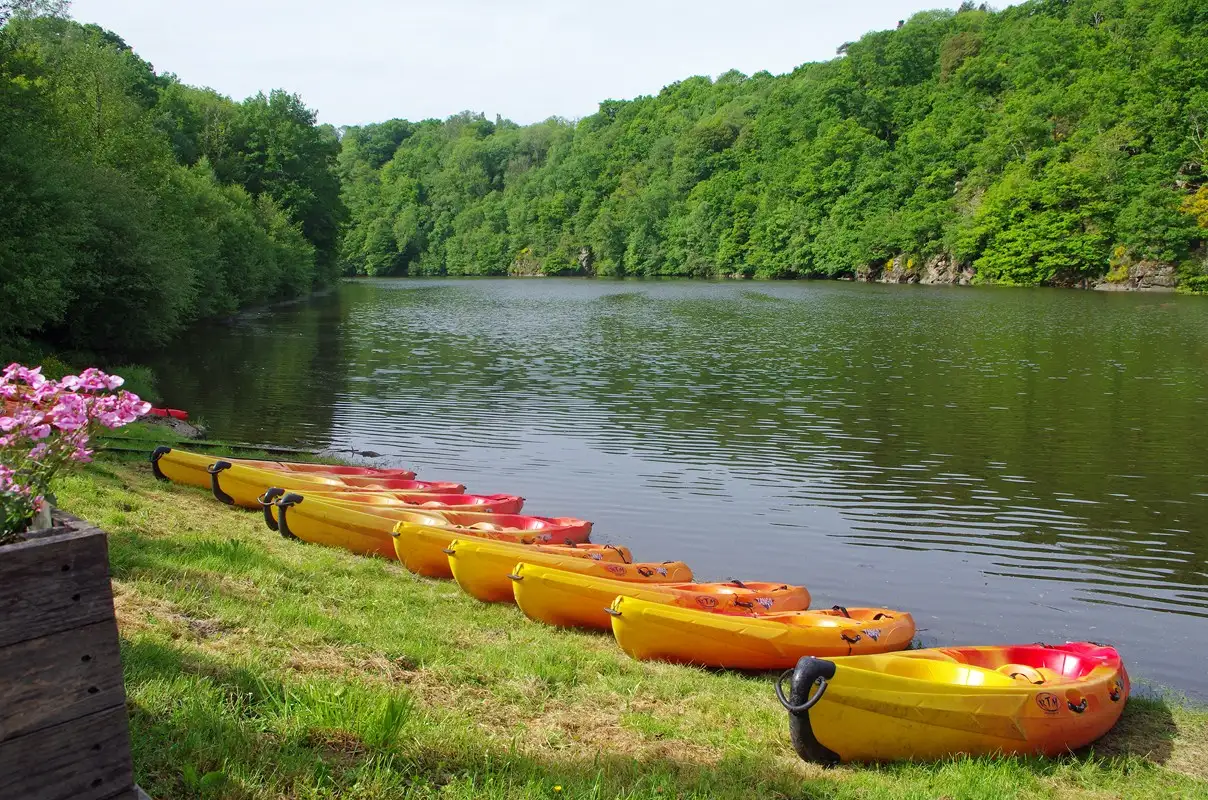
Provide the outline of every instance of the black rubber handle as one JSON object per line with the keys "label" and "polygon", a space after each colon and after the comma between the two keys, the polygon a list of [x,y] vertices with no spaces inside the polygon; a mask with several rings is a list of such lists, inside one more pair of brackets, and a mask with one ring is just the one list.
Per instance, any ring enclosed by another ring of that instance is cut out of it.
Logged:
{"label": "black rubber handle", "polygon": [[304,499],[301,495],[294,493],[285,493],[275,504],[278,510],[277,519],[278,531],[284,538],[298,540],[300,539],[290,531],[287,519],[287,513],[289,508],[295,505],[302,503]]}
{"label": "black rubber handle", "polygon": [[278,524],[272,513],[272,508],[274,501],[285,493],[283,488],[276,487],[271,487],[264,493],[258,499],[262,507],[265,523],[268,528],[273,531],[278,531]]}
{"label": "black rubber handle", "polygon": [[[806,656],[800,659],[793,670],[782,675],[776,686],[776,692],[779,700],[789,713],[790,738],[794,749],[803,760],[810,761],[826,766],[833,766],[840,761],[839,755],[822,745],[815,736],[810,721],[809,710],[821,700],[831,679],[835,676],[836,666],[832,661]],[[790,694],[785,698],[782,686],[783,679],[791,675]],[[813,688],[816,682],[818,686],[816,693]]]}
{"label": "black rubber handle", "polygon": [[219,474],[223,471],[232,467],[230,462],[219,460],[207,467],[207,471],[211,477],[211,487],[214,497],[218,500],[228,505],[235,505],[234,499],[220,488]]}
{"label": "black rubber handle", "polygon": [[159,467],[158,462],[162,457],[170,452],[172,448],[165,446],[157,446],[150,456],[150,461],[153,474],[156,479],[162,481],[167,481],[169,480]]}

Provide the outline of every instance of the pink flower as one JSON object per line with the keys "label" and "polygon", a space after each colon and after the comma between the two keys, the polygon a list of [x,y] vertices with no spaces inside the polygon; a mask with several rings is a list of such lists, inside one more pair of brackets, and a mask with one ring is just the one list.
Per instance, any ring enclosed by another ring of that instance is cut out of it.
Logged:
{"label": "pink flower", "polygon": [[4,380],[8,382],[13,382],[20,381],[32,387],[38,387],[46,381],[45,377],[41,375],[41,367],[30,369],[23,366],[17,363],[12,363],[2,373]]}
{"label": "pink flower", "polygon": [[55,427],[62,431],[74,431],[85,427],[88,423],[88,404],[84,397],[76,394],[64,394],[59,397],[57,402],[50,412],[54,422]]}
{"label": "pink flower", "polygon": [[124,383],[124,379],[119,376],[109,375],[96,368],[88,368],[76,376],[66,376],[61,383],[64,387],[71,390],[99,391],[112,390],[116,389]]}
{"label": "pink flower", "polygon": [[54,397],[62,391],[62,387],[56,382],[48,380],[36,387],[30,395],[30,401],[35,404],[41,404]]}
{"label": "pink flower", "polygon": [[40,424],[27,429],[27,434],[31,439],[39,440],[47,438],[51,433],[51,426],[46,424]]}
{"label": "pink flower", "polygon": [[50,446],[45,442],[40,442],[30,450],[27,457],[32,460],[37,461],[43,459],[50,451]]}
{"label": "pink flower", "polygon": [[6,433],[15,429],[18,425],[18,420],[11,416],[0,416],[0,430]]}

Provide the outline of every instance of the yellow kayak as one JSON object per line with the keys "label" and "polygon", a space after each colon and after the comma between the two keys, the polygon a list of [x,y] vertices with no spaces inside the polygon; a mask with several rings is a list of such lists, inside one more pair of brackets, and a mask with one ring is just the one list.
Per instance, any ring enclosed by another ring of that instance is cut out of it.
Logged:
{"label": "yellow kayak", "polygon": [[652,582],[683,582],[691,580],[691,570],[681,562],[641,564],[617,563],[620,559],[609,558],[606,553],[577,552],[573,549],[558,551],[534,548],[520,548],[499,542],[472,540],[457,540],[445,550],[452,575],[465,592],[485,602],[515,602],[510,576],[519,562],[537,564],[594,576],[612,575],[619,581]]}
{"label": "yellow kayak", "polygon": [[783,669],[792,666],[804,655],[831,656],[888,652],[907,648],[915,633],[915,625],[910,613],[878,608],[860,608],[770,613],[758,616],[703,612],[619,595],[610,607],[613,634],[621,648],[635,659],[747,670]]}
{"label": "yellow kayak", "polygon": [[495,514],[434,509],[412,510],[408,508],[376,505],[360,505],[316,499],[316,495],[280,494],[271,490],[262,497],[265,521],[270,529],[280,531],[283,536],[323,545],[343,548],[362,555],[379,555],[392,560],[397,557],[391,534],[400,521],[447,531],[451,539],[457,535],[515,534],[518,539],[539,542],[586,541],[592,523],[568,518],[548,518],[508,514]]}
{"label": "yellow kayak", "polygon": [[[1057,755],[1088,745],[1106,733],[1119,720],[1130,691],[1128,675],[1115,648],[1086,642],[1057,645],[945,648],[833,659],[804,658],[782,678],[775,691],[790,714],[790,736],[795,749],[805,759],[828,765],[843,761],[935,760],[958,754]],[[790,690],[785,693],[782,682],[791,675]]]}
{"label": "yellow kayak", "polygon": [[[454,577],[446,551],[459,539],[479,539],[513,545],[548,545],[551,540],[530,533],[467,529],[457,530],[429,525],[420,525],[406,521],[397,523],[393,532],[393,543],[396,556],[410,572],[428,577],[450,579]],[[552,541],[576,545],[583,554],[596,553],[615,561],[630,561],[632,557],[628,548],[609,545],[596,545],[587,542],[587,531],[581,537],[573,538],[558,537]]]}
{"label": "yellow kayak", "polygon": [[764,612],[802,610],[809,608],[810,596],[805,587],[751,582],[703,583],[670,583],[666,584],[636,583],[572,572],[531,563],[519,563],[511,576],[514,600],[528,618],[556,626],[611,630],[611,618],[607,610],[617,596],[625,596],[666,604],[717,612],[736,611]]}
{"label": "yellow kayak", "polygon": [[[235,463],[228,459],[220,459],[169,448],[158,448],[152,459],[157,477],[175,482],[209,487],[217,499],[223,502],[257,510],[261,508],[260,498],[268,489],[276,487],[291,491],[349,489],[361,492],[373,490],[405,496],[429,492],[455,494],[464,492],[464,486],[455,483],[391,479],[383,479],[283,472]],[[206,477],[203,484],[200,477],[203,473]]]}
{"label": "yellow kayak", "polygon": [[[410,470],[398,468],[382,468],[332,464],[244,459],[226,457],[225,460],[233,464],[264,469],[298,475],[338,476],[359,478],[414,479],[416,474]],[[212,455],[198,454],[166,447],[158,447],[151,457],[152,470],[160,480],[171,480],[210,489],[211,483],[207,468],[219,458]],[[161,470],[160,461],[170,453],[169,468],[175,477],[170,476]]]}

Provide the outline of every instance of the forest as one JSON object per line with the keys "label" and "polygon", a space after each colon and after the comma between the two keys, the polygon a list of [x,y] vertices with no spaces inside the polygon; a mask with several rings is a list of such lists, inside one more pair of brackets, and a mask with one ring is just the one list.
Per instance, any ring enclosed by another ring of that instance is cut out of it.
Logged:
{"label": "forest", "polygon": [[1068,286],[1127,280],[1140,268],[1163,270],[1185,291],[1208,291],[1208,5],[1198,0],[1034,0],[999,11],[967,2],[957,10],[926,12],[838,47],[836,57],[775,76],[766,72],[685,78],[653,96],[603,101],[592,116],[524,125],[467,111],[443,120],[401,121],[335,129],[286,89],[237,100],[183,82],[143,60],[118,34],[68,19],[63,0],[0,0],[0,305],[0,351],[132,351],[165,343],[193,322],[309,293],[345,275],[555,275],[794,278],[817,277]]}
{"label": "forest", "polygon": [[472,113],[415,123],[402,120],[344,130],[339,168],[349,220],[340,252],[346,269],[368,275],[570,274],[768,278],[869,276],[893,262],[899,275],[923,270],[989,283],[1082,285],[1094,279],[1123,277],[1135,263],[1173,266],[1185,288],[1208,287],[1200,249],[1208,222],[1208,199],[1203,164],[1208,152],[1208,5],[1200,0],[1034,0],[997,12],[967,2],[957,11],[920,12],[894,30],[875,32],[839,47],[837,57],[778,77],[764,72],[687,78],[652,96],[602,102],[597,113],[577,121],[554,119],[526,127]]}
{"label": "forest", "polygon": [[345,218],[335,166],[341,144],[334,128],[316,125],[314,112],[284,90],[235,102],[212,91],[183,85],[173,75],[156,71],[114,33],[63,18],[61,3],[3,2],[0,6],[0,216],[0,346],[8,360],[42,352],[131,352],[165,343],[192,322],[232,313],[242,307],[306,294],[339,276],[337,243]]}

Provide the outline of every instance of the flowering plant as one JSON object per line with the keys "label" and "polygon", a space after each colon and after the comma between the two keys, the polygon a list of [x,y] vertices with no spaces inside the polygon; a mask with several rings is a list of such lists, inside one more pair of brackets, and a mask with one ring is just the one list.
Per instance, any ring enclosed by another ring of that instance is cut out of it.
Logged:
{"label": "flowering plant", "polygon": [[91,368],[55,381],[42,376],[40,367],[31,369],[15,363],[0,371],[0,544],[17,538],[42,508],[50,481],[57,472],[66,466],[90,461],[92,452],[88,447],[91,436],[103,429],[115,429],[131,422],[149,411],[151,405],[130,392],[117,391],[124,379]]}

